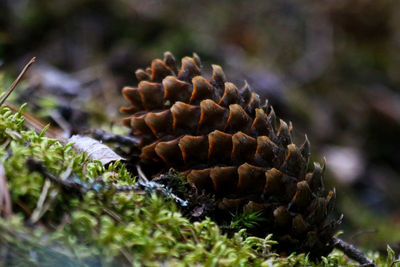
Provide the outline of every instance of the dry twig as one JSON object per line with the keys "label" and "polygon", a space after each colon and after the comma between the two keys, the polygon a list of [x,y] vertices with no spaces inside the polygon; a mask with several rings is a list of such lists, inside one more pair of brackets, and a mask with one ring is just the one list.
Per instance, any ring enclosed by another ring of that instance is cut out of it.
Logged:
{"label": "dry twig", "polygon": [[43,206],[45,202],[48,195],[48,193],[50,189],[51,183],[49,180],[45,180],[45,182],[43,186],[42,191],[36,205],[36,207],[32,214],[31,215],[30,219],[29,219],[31,223],[36,223],[44,213],[43,210]]}
{"label": "dry twig", "polygon": [[12,214],[11,201],[9,190],[7,184],[6,176],[5,171],[3,164],[0,164],[0,215],[2,215],[5,217],[9,216]]}
{"label": "dry twig", "polygon": [[171,192],[169,188],[161,184],[157,183],[153,181],[148,181],[141,170],[139,165],[138,169],[141,173],[140,177],[136,185],[114,185],[104,184],[103,181],[99,181],[92,183],[87,183],[70,179],[69,178],[61,179],[55,176],[48,172],[41,162],[33,159],[28,159],[26,163],[28,168],[31,172],[36,171],[42,174],[48,180],[59,185],[68,192],[80,195],[87,193],[89,191],[94,191],[98,193],[102,191],[107,191],[112,190],[115,192],[128,192],[132,191],[137,192],[141,192],[143,191],[151,193],[156,192],[160,193],[164,196],[172,199],[178,204],[184,207],[188,205],[187,201],[180,198]]}
{"label": "dry twig", "polygon": [[100,140],[104,142],[110,142],[119,144],[124,145],[133,146],[137,146],[140,142],[141,141],[137,138],[132,136],[127,136],[115,134],[103,131],[104,130],[98,129],[94,129],[90,130],[90,132],[93,136],[96,139]]}
{"label": "dry twig", "polygon": [[334,246],[341,251],[350,258],[358,262],[364,267],[376,267],[376,265],[365,256],[364,253],[354,246],[338,238],[333,238]]}
{"label": "dry twig", "polygon": [[9,96],[13,91],[25,73],[29,68],[35,61],[36,58],[34,56],[25,66],[17,78],[8,89],[5,95],[4,95],[0,101],[0,106],[3,105],[3,104]]}

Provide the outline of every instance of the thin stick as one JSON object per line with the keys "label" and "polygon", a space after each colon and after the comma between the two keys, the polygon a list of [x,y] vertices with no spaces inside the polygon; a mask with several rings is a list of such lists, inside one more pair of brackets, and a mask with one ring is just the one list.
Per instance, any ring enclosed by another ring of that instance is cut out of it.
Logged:
{"label": "thin stick", "polygon": [[336,248],[340,250],[346,255],[350,258],[360,263],[362,265],[360,266],[369,267],[376,267],[376,265],[365,256],[364,253],[357,248],[350,244],[338,238],[333,238],[334,246]]}
{"label": "thin stick", "polygon": [[0,215],[7,217],[11,215],[12,215],[12,210],[11,199],[9,189],[7,185],[7,182],[5,170],[3,164],[0,164]]}
{"label": "thin stick", "polygon": [[[102,190],[114,190],[117,192],[130,192],[128,191],[140,192],[144,190],[146,192],[160,192],[164,196],[168,198],[172,198],[176,203],[183,207],[188,206],[188,201],[182,199],[172,193],[170,189],[163,185],[152,181],[148,181],[145,175],[141,169],[139,165],[136,165],[139,175],[139,179],[137,184],[133,185],[111,186],[106,184],[102,184]],[[98,193],[101,193],[95,184],[79,183],[72,181],[69,179],[61,179],[49,173],[42,164],[41,162],[33,159],[28,159],[26,163],[27,167],[31,172],[36,171],[40,173],[47,179],[52,182],[60,185],[64,189],[70,191],[68,192],[79,194],[79,195],[87,193],[89,191],[94,191]]]}
{"label": "thin stick", "polygon": [[112,142],[117,143],[122,145],[137,146],[140,142],[139,138],[138,138],[131,136],[127,136],[115,134],[103,131],[104,130],[98,129],[93,129],[90,131],[94,138],[100,140],[104,142]]}
{"label": "thin stick", "polygon": [[48,195],[49,190],[51,186],[51,181],[47,179],[46,179],[44,184],[42,190],[41,194],[37,202],[36,207],[32,214],[31,215],[30,219],[29,219],[31,223],[36,223],[40,218],[43,212],[43,206]]}
{"label": "thin stick", "polygon": [[6,93],[0,101],[0,106],[3,105],[3,104],[9,96],[13,91],[25,73],[29,68],[35,61],[36,57],[33,57],[25,66],[17,78],[12,84],[9,88]]}
{"label": "thin stick", "polygon": [[136,167],[138,174],[138,176],[141,182],[148,183],[149,181],[146,176],[142,170],[140,165],[138,164],[137,163]]}

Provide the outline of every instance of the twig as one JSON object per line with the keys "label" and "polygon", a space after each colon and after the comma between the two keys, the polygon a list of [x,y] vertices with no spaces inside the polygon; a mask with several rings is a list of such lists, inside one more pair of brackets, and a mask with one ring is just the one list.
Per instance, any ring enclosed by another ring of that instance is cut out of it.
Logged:
{"label": "twig", "polygon": [[104,184],[103,181],[99,181],[92,183],[85,183],[81,181],[76,181],[73,179],[61,179],[54,176],[45,169],[41,162],[33,159],[28,159],[26,163],[30,171],[36,171],[40,173],[47,179],[52,182],[60,185],[64,189],[71,192],[80,195],[87,193],[89,191],[93,191],[99,193],[106,191],[112,190],[116,192],[128,192],[132,191],[137,192],[142,192],[143,190],[149,193],[157,192],[168,198],[172,199],[178,204],[184,207],[188,205],[187,201],[180,198],[171,192],[169,188],[164,185],[152,181],[148,181],[141,170],[139,165],[138,167],[139,176],[142,176],[135,185],[114,185]]}
{"label": "twig", "polygon": [[130,136],[127,136],[115,134],[108,132],[106,132],[100,129],[93,129],[89,131],[93,136],[96,139],[100,140],[104,142],[111,142],[121,144],[121,145],[136,146],[141,142],[138,138]]}
{"label": "twig", "polygon": [[46,179],[44,184],[42,190],[41,194],[37,202],[36,207],[31,216],[29,220],[32,223],[36,223],[40,218],[43,213],[43,204],[44,204],[48,194],[51,184],[51,182],[50,181]]}
{"label": "twig", "polygon": [[136,168],[138,173],[139,181],[144,183],[148,183],[149,181],[142,170],[140,165],[138,164],[137,163]]}
{"label": "twig", "polygon": [[75,193],[82,193],[87,192],[87,189],[82,185],[69,180],[61,179],[58,178],[49,173],[44,167],[41,162],[31,158],[26,161],[26,164],[30,172],[32,172],[36,171],[40,173],[47,179],[52,182],[60,185],[65,189],[69,191],[71,191]]}
{"label": "twig", "polygon": [[125,258],[128,261],[129,265],[133,265],[133,262],[134,260],[130,253],[123,248],[120,248],[119,250]]}
{"label": "twig", "polygon": [[12,84],[9,88],[6,93],[0,101],[0,106],[1,106],[13,91],[25,73],[29,68],[35,61],[36,57],[33,57],[25,66],[17,78]]}
{"label": "twig", "polygon": [[106,208],[103,208],[103,211],[112,218],[118,223],[121,223],[122,219],[121,218],[118,214],[111,210]]}
{"label": "twig", "polygon": [[362,265],[360,266],[369,267],[376,267],[376,264],[375,264],[366,257],[362,251],[350,244],[338,238],[333,238],[334,247],[340,250],[346,255],[350,258],[360,263]]}
{"label": "twig", "polygon": [[11,201],[9,190],[7,184],[6,176],[5,171],[3,164],[0,164],[0,215],[4,215],[2,216],[7,217],[12,214]]}
{"label": "twig", "polygon": [[29,222],[33,224],[39,221],[41,218],[48,210],[52,205],[58,196],[59,190],[56,188],[50,191],[51,180],[46,179],[43,189],[42,194],[43,194],[43,198],[42,202],[40,202],[42,197],[42,195],[41,195],[36,208],[33,212],[29,220]]}

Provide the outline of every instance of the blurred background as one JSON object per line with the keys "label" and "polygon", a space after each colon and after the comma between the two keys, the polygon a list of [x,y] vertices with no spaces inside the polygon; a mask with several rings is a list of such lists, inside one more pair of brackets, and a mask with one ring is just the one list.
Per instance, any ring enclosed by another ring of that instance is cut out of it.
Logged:
{"label": "blurred background", "polygon": [[7,88],[30,57],[37,56],[37,62],[28,73],[24,82],[10,100],[14,105],[28,102],[28,111],[45,122],[50,122],[72,132],[79,132],[91,127],[111,128],[120,125],[119,107],[127,104],[120,94],[122,86],[138,84],[134,75],[135,68],[148,66],[153,58],[162,58],[163,52],[169,50],[178,58],[197,52],[201,58],[206,73],[211,73],[210,63],[222,64],[228,78],[240,87],[245,79],[262,96],[268,98],[280,117],[293,122],[296,143],[303,142],[305,132],[311,141],[313,160],[321,162],[324,155],[327,160],[326,188],[336,187],[339,202],[338,213],[345,214],[342,228],[344,238],[363,247],[384,250],[388,242],[397,251],[400,247],[400,9],[400,2],[393,0],[314,1],[310,0],[230,1],[134,0],[0,0],[0,87]]}

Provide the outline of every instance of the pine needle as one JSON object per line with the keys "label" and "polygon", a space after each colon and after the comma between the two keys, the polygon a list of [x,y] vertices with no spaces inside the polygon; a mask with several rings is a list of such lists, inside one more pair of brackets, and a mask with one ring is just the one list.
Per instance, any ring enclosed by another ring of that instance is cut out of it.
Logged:
{"label": "pine needle", "polygon": [[6,93],[2,98],[0,101],[0,106],[3,105],[6,100],[13,91],[20,81],[25,73],[34,62],[35,62],[36,58],[37,57],[33,57],[25,66],[17,78],[8,89]]}

